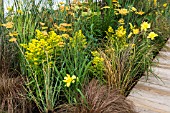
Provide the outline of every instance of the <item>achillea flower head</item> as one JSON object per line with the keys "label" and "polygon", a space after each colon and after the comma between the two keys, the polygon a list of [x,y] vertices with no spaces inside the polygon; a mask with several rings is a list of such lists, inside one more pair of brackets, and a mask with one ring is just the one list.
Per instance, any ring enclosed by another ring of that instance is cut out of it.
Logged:
{"label": "achillea flower head", "polygon": [[114,33],[114,31],[112,27],[110,26],[109,25],[108,32],[113,33]]}

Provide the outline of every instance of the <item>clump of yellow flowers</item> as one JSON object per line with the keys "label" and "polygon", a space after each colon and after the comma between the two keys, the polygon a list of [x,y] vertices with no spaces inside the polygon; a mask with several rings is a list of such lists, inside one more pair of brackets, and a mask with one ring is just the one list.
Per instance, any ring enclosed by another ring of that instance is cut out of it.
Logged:
{"label": "clump of yellow flowers", "polygon": [[53,54],[55,54],[61,50],[65,43],[64,42],[64,41],[60,35],[58,35],[53,31],[48,32],[48,33],[45,31],[36,30],[36,38],[31,40],[32,41],[27,44],[21,44],[22,47],[26,49],[25,56],[26,58],[29,62],[35,64],[33,65],[37,65],[42,62],[45,62],[46,60],[47,54],[49,58],[53,58],[55,55]]}
{"label": "clump of yellow flowers", "polygon": [[90,71],[92,72],[94,76],[99,77],[99,76],[103,76],[104,68],[104,57],[103,59],[98,51],[92,51],[91,53],[93,57],[92,64],[91,68],[90,66]]}
{"label": "clump of yellow flowers", "polygon": [[74,47],[78,47],[78,50],[80,50],[86,47],[87,45],[86,37],[84,36],[81,30],[80,30],[76,32],[74,36],[75,37],[70,37],[70,46]]}

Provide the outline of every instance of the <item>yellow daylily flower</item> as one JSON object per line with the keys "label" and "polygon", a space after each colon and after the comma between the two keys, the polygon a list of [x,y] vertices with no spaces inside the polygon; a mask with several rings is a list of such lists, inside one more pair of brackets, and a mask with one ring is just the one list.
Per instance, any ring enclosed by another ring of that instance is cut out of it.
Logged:
{"label": "yellow daylily flower", "polygon": [[134,12],[139,15],[142,15],[146,12],[140,11],[138,12]]}
{"label": "yellow daylily flower", "polygon": [[144,31],[142,30],[147,31],[148,28],[150,28],[150,23],[147,22],[143,22],[141,25],[141,31]]}
{"label": "yellow daylily flower", "polygon": [[1,25],[7,28],[13,28],[14,23],[13,22],[9,22],[5,24],[3,24]]}
{"label": "yellow daylily flower", "polygon": [[139,29],[133,29],[133,34],[139,34]]}
{"label": "yellow daylily flower", "polygon": [[77,77],[76,77],[74,74],[71,78],[69,74],[66,74],[66,78],[65,76],[63,82],[65,82],[67,87],[70,87],[71,83],[74,83]]}
{"label": "yellow daylily flower", "polygon": [[17,39],[16,38],[13,38],[9,39],[9,42],[16,42]]}
{"label": "yellow daylily flower", "polygon": [[119,12],[119,14],[123,15],[127,15],[129,12],[127,9],[123,8],[118,10]]}
{"label": "yellow daylily flower", "polygon": [[13,37],[14,36],[18,36],[18,33],[16,32],[12,32],[14,33],[9,33],[9,36]]}
{"label": "yellow daylily flower", "polygon": [[153,39],[159,35],[153,32],[150,32],[148,36],[146,37],[149,38],[152,40],[155,40]]}

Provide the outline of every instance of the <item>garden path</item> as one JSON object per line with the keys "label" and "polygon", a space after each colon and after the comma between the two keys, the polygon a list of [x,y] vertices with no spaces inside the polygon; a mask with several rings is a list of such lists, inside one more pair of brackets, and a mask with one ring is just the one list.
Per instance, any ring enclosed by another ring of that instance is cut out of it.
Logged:
{"label": "garden path", "polygon": [[140,113],[170,113],[170,39],[169,39],[166,44],[164,48],[160,51],[158,55],[155,59],[154,62],[156,62],[156,66],[152,66],[152,69],[155,74],[159,77],[155,77],[151,74],[149,74],[149,77],[143,76],[136,85],[133,89],[128,97],[128,99],[132,101],[134,103],[136,111]]}

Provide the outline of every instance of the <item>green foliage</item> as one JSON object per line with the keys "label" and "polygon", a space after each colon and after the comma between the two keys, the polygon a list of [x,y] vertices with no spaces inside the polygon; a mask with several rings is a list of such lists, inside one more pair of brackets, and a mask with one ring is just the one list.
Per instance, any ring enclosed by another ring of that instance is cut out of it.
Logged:
{"label": "green foliage", "polygon": [[[8,58],[12,61],[9,64],[12,68],[18,71],[22,76],[26,78],[25,83],[25,87],[28,96],[37,106],[40,112],[55,112],[58,106],[65,103],[73,105],[78,105],[82,103],[88,106],[87,97],[85,96],[86,90],[84,87],[91,79],[96,78],[110,87],[118,89],[122,94],[127,96],[130,90],[146,70],[147,74],[151,69],[152,61],[158,51],[162,46],[170,35],[169,30],[170,25],[169,20],[169,4],[164,2],[155,2],[152,0],[106,0],[102,3],[94,2],[91,0],[88,3],[82,2],[71,3],[67,0],[66,4],[61,2],[56,5],[58,9],[54,10],[53,7],[54,4],[51,0],[45,1],[40,0],[36,5],[34,0],[29,1],[25,0],[21,2],[16,0],[13,6],[7,8],[8,12],[6,18],[0,20],[0,36],[3,37],[3,44],[2,49],[3,58]],[[43,4],[46,4],[42,7],[39,7]]]}

